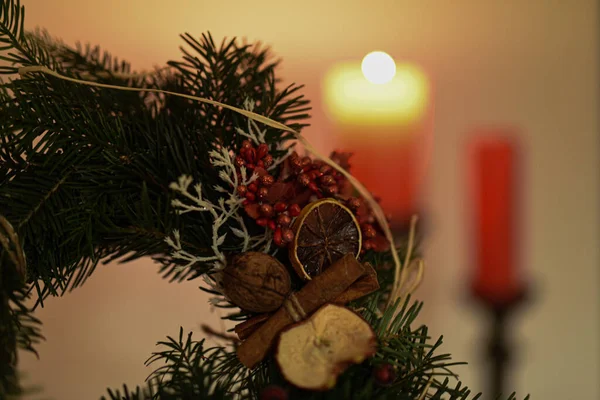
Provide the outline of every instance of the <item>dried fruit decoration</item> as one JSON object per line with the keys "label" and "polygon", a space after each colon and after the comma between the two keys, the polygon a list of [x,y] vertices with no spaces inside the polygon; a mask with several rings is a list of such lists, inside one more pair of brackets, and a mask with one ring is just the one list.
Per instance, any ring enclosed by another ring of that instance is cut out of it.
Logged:
{"label": "dried fruit decoration", "polygon": [[290,260],[295,270],[301,278],[308,280],[319,274],[325,269],[347,254],[351,254],[358,258],[361,248],[361,233],[359,224],[350,210],[338,201],[330,198],[326,198],[312,203],[305,207],[295,222],[293,228],[295,236],[290,248]]}
{"label": "dried fruit decoration", "polygon": [[370,325],[362,318],[347,308],[331,304],[322,307],[309,318],[293,326],[289,329],[281,333],[276,355],[276,359],[283,375],[289,382],[301,388],[311,390],[326,390],[334,387],[338,376],[351,364],[357,364],[376,353],[376,337]]}

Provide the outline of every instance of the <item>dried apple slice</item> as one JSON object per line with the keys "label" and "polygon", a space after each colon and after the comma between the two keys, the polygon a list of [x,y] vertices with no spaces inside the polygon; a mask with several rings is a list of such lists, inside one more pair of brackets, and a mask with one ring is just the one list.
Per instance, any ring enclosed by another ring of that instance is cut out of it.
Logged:
{"label": "dried apple slice", "polygon": [[291,383],[302,389],[313,390],[328,390],[335,386],[337,378],[349,365],[359,363],[376,353],[376,335],[368,323],[358,315],[347,308],[332,304],[327,304],[315,312],[312,316],[281,333],[276,354],[276,360],[284,377]]}

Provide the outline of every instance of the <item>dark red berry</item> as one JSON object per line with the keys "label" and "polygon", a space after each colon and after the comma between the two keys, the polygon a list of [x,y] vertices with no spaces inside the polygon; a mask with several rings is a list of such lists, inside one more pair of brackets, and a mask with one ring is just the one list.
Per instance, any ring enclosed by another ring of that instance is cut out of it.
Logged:
{"label": "dark red berry", "polygon": [[253,148],[246,150],[245,159],[246,159],[248,163],[254,163],[256,160],[256,150]]}
{"label": "dark red berry", "polygon": [[365,224],[360,228],[362,228],[362,232],[364,237],[368,239],[371,239],[375,237],[376,235],[376,231],[374,227],[370,224]]}
{"label": "dark red berry", "polygon": [[288,227],[291,223],[291,217],[285,214],[280,214],[277,218],[277,224],[283,227]]}
{"label": "dark red berry", "polygon": [[264,176],[260,177],[260,183],[264,186],[268,186],[266,187],[272,186],[275,180],[273,176],[269,175],[262,175]]}
{"label": "dark red berry", "polygon": [[319,189],[315,182],[310,182],[308,186],[309,189],[314,192],[319,192]]}
{"label": "dark red berry", "polygon": [[273,241],[276,246],[281,247],[283,244],[282,232],[281,228],[277,227],[275,231],[273,237]]}
{"label": "dark red berry", "polygon": [[310,177],[306,174],[302,173],[304,174],[300,174],[297,179],[300,184],[304,186],[308,186],[311,182],[311,181]]}
{"label": "dark red berry", "polygon": [[262,204],[259,208],[259,210],[260,214],[266,217],[270,218],[273,214],[274,211],[272,206],[269,204]]}
{"label": "dark red berry", "polygon": [[269,168],[273,163],[273,158],[271,155],[267,154],[263,159],[262,161],[264,165],[265,168]]}
{"label": "dark red berry", "polygon": [[291,217],[296,217],[301,213],[301,209],[299,205],[297,204],[292,204],[289,208],[288,210]]}
{"label": "dark red berry", "polygon": [[282,229],[282,238],[283,242],[288,243],[292,242],[294,238],[294,233],[291,229],[287,228],[283,228],[285,229]]}
{"label": "dark red berry", "polygon": [[250,183],[247,188],[248,188],[249,191],[254,193],[257,192],[258,188],[257,184],[253,182],[254,183]]}
{"label": "dark red berry", "polygon": [[325,186],[323,189],[324,192],[329,195],[334,195],[338,193],[339,191],[339,190],[338,186],[334,185],[330,185],[332,186]]}
{"label": "dark red berry", "polygon": [[243,185],[239,185],[237,188],[237,192],[240,196],[244,197],[247,192],[247,187]]}
{"label": "dark red berry", "polygon": [[306,167],[310,166],[312,162],[310,158],[311,157],[306,156],[301,159],[301,165],[303,168]]}
{"label": "dark red berry", "polygon": [[287,400],[288,396],[287,392],[281,387],[276,385],[271,385],[266,387],[261,391],[259,396],[259,400]]}
{"label": "dark red berry", "polygon": [[297,171],[302,169],[302,164],[300,158],[290,159],[290,165],[293,169]]}
{"label": "dark red berry", "polygon": [[360,208],[361,204],[361,203],[360,199],[354,197],[349,199],[348,198],[347,204],[348,208],[349,208],[354,211],[358,210]]}
{"label": "dark red berry", "polygon": [[257,226],[258,225],[262,227],[266,227],[268,224],[269,219],[263,217],[256,219]]}
{"label": "dark red berry", "polygon": [[251,202],[255,201],[256,197],[254,193],[250,192],[247,192],[245,196],[245,198]]}
{"label": "dark red berry", "polygon": [[244,149],[248,149],[253,147],[251,142],[248,140],[244,140],[242,143],[241,147]]}
{"label": "dark red berry", "polygon": [[334,169],[330,166],[325,164],[326,165],[322,165],[319,170],[322,174],[328,174]]}
{"label": "dark red berry", "polygon": [[264,200],[268,195],[269,191],[268,188],[264,187],[262,187],[258,189],[257,195],[260,200]]}
{"label": "dark red berry", "polygon": [[245,165],[245,162],[243,158],[239,156],[236,156],[235,161],[235,165],[239,168],[240,168]]}
{"label": "dark red berry", "polygon": [[286,203],[282,202],[277,202],[274,207],[275,211],[279,213],[284,212],[288,207],[288,205]]}
{"label": "dark red berry", "polygon": [[260,161],[257,161],[256,166],[260,168],[263,168],[264,166],[264,162],[262,160],[258,160]]}
{"label": "dark red berry", "polygon": [[331,186],[335,184],[336,182],[333,176],[331,175],[323,175],[320,179],[320,183],[324,185],[325,186]]}
{"label": "dark red berry", "polygon": [[269,229],[274,231],[275,230],[277,226],[276,227],[276,222],[273,220],[269,220],[268,225],[267,225]]}
{"label": "dark red berry", "polygon": [[316,180],[318,178],[320,173],[319,174],[318,170],[310,170],[307,174],[311,181],[312,180]]}
{"label": "dark red berry", "polygon": [[386,363],[375,366],[373,369],[373,376],[377,384],[384,386],[393,383],[396,378],[396,374],[393,365]]}
{"label": "dark red berry", "polygon": [[257,158],[260,160],[268,154],[269,149],[268,145],[263,143],[264,144],[260,144],[257,149]]}

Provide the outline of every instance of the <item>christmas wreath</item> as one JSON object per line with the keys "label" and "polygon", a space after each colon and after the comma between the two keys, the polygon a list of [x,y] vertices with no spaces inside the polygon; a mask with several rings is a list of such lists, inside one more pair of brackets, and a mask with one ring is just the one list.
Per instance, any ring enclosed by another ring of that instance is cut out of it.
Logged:
{"label": "christmas wreath", "polygon": [[338,151],[323,157],[300,135],[311,107],[296,84],[281,88],[269,50],[227,39],[218,45],[208,33],[197,39],[185,33],[182,59],[150,72],[132,73],[129,65],[92,46],[71,48],[43,31],[24,31],[24,10],[17,0],[3,0],[0,7],[0,71],[5,77],[0,92],[0,398],[23,394],[17,372],[17,349],[33,350],[42,337],[41,324],[27,303],[32,297],[40,307],[48,296],[60,296],[82,285],[100,264],[152,257],[170,283],[201,278],[201,289],[212,293],[211,304],[231,310],[226,318],[237,322],[226,347],[212,347],[182,331],[162,343],[146,363],[158,366],[145,384],[135,389],[110,389],[107,399],[247,399],[469,399],[471,390],[454,381],[450,356],[438,353],[442,339],[431,341],[427,327],[414,322],[423,304],[409,299],[424,271],[416,244],[415,217],[408,236],[395,243],[380,206],[351,173],[352,155]]}

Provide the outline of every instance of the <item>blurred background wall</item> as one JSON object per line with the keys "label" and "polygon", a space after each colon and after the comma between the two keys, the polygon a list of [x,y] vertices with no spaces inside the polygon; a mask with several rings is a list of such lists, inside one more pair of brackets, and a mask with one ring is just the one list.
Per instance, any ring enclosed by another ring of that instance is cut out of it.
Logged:
{"label": "blurred background wall", "polygon": [[[236,36],[265,42],[283,59],[281,74],[287,80],[306,84],[305,94],[314,102],[313,120],[306,134],[321,150],[332,150],[340,139],[322,105],[321,82],[329,67],[340,60],[359,60],[370,50],[384,50],[397,59],[422,64],[435,82],[434,146],[426,187],[426,207],[429,220],[426,244],[427,274],[418,296],[427,303],[420,321],[429,324],[434,335],[444,334],[446,351],[471,364],[457,369],[464,381],[476,390],[483,390],[482,349],[485,332],[485,316],[468,302],[469,246],[466,226],[465,135],[482,123],[517,126],[527,147],[523,177],[526,188],[523,241],[526,272],[535,288],[534,301],[517,315],[512,333],[519,352],[509,384],[521,394],[531,393],[535,399],[600,399],[600,223],[599,59],[600,45],[599,9],[596,0],[561,1],[531,0],[460,0],[292,1],[259,0],[248,2],[130,0],[126,1],[25,0],[27,28],[44,27],[70,45],[78,40],[101,45],[113,54],[131,61],[136,69],[148,68],[179,56],[179,33],[189,32],[196,36],[208,30],[217,38]],[[200,321],[219,327],[218,314],[212,313],[196,283],[173,285],[161,280],[151,262],[101,267],[84,287],[61,299],[51,299],[39,313],[47,340],[40,348],[41,361],[25,354],[22,364],[30,382],[44,385],[46,397],[61,399],[98,398],[107,386],[140,384],[150,371],[142,365],[157,341],[178,333],[179,326],[198,332]]]}

